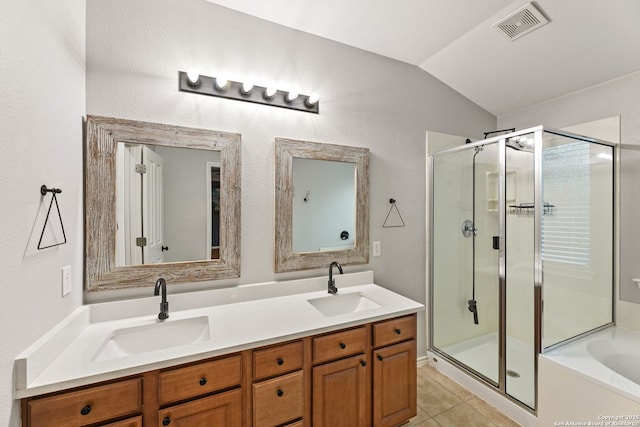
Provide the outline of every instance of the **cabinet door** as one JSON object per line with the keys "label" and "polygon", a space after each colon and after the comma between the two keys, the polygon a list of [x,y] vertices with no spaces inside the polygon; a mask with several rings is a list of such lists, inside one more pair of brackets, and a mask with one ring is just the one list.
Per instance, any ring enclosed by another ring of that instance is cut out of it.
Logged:
{"label": "cabinet door", "polygon": [[376,323],[373,326],[373,346],[377,348],[412,339],[415,339],[417,334],[416,315],[411,315]]}
{"label": "cabinet door", "polygon": [[416,389],[417,385],[416,352],[416,341],[412,340],[373,351],[373,426],[377,427],[398,425],[416,415]]}
{"label": "cabinet door", "polygon": [[314,364],[322,363],[342,358],[348,356],[360,354],[366,350],[366,327],[359,327],[353,329],[329,334],[313,338],[312,351],[312,358]]}
{"label": "cabinet door", "polygon": [[240,389],[230,391],[194,400],[190,402],[173,406],[163,409],[158,412],[158,426],[183,427],[241,427],[242,421],[242,397]]}
{"label": "cabinet door", "polygon": [[295,342],[253,351],[253,374],[254,380],[259,380],[297,370],[301,369],[303,364],[303,345],[301,340]]}
{"label": "cabinet door", "polygon": [[49,426],[83,426],[102,422],[119,417],[129,415],[142,410],[142,382],[140,378],[122,381],[86,388],[56,395],[32,399],[27,402],[27,415],[30,427]]}
{"label": "cabinet door", "polygon": [[304,416],[304,378],[302,370],[287,375],[285,375],[261,382],[253,385],[253,407],[254,427],[269,427],[278,426]]}
{"label": "cabinet door", "polygon": [[159,389],[158,393],[160,405],[163,405],[203,395],[220,390],[240,385],[242,378],[242,366],[241,355],[236,355],[168,370],[159,373]]}
{"label": "cabinet door", "polygon": [[138,417],[131,418],[124,420],[112,423],[107,424],[101,427],[142,427],[143,425],[142,420],[142,416],[138,416]]}
{"label": "cabinet door", "polygon": [[366,355],[362,354],[345,359],[313,367],[313,391],[312,418],[314,427],[368,427],[367,407],[368,389],[367,360]]}

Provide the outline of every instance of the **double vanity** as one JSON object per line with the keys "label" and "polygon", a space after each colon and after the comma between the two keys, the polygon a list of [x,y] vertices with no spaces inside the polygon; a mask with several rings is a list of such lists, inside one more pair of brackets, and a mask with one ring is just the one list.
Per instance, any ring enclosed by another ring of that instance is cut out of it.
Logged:
{"label": "double vanity", "polygon": [[199,425],[197,420],[207,420],[206,425],[244,426],[370,426],[392,426],[400,424],[415,415],[416,369],[416,312],[424,309],[422,305],[374,284],[372,271],[341,275],[336,278],[337,294],[327,293],[327,277],[252,285],[234,288],[170,295],[171,311],[165,321],[158,320],[158,297],[87,305],[80,308],[16,359],[16,397],[22,399],[24,426],[59,425],[156,426],[179,425]]}
{"label": "double vanity", "polygon": [[357,427],[401,425],[416,414],[416,313],[425,306],[374,284],[372,271],[333,276],[335,266],[369,264],[368,149],[275,138],[275,182],[274,273],[330,268],[328,277],[234,286],[191,293],[171,293],[168,284],[240,278],[240,259],[240,134],[88,115],[86,127],[85,174],[85,290],[89,293],[157,284],[150,297],[83,305],[19,356],[15,364],[15,397],[21,399],[23,427],[66,426],[154,427],[158,426]]}

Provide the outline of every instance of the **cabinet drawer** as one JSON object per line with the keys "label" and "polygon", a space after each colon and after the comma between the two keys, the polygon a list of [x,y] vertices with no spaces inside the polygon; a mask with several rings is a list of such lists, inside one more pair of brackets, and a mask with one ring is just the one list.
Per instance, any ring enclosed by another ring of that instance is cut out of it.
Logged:
{"label": "cabinet drawer", "polygon": [[416,315],[411,315],[377,323],[373,325],[373,346],[377,348],[380,347],[414,338],[416,337]]}
{"label": "cabinet drawer", "polygon": [[138,378],[89,388],[53,396],[34,399],[28,402],[28,415],[31,426],[83,426],[138,412],[142,409],[141,393],[142,385],[142,380]]}
{"label": "cabinet drawer", "polygon": [[253,356],[253,373],[254,379],[261,379],[297,370],[302,368],[303,354],[303,346],[301,341],[282,345],[261,350],[254,351]]}
{"label": "cabinet drawer", "polygon": [[253,407],[254,427],[268,427],[277,426],[292,420],[300,418],[304,415],[304,381],[303,372],[299,371],[254,384],[253,387]]}
{"label": "cabinet drawer", "polygon": [[315,364],[337,359],[348,356],[364,352],[366,348],[366,327],[360,327],[353,329],[313,338],[313,363]]}
{"label": "cabinet drawer", "polygon": [[175,405],[158,411],[157,427],[167,426],[200,427],[208,426],[233,427],[242,427],[242,394],[240,389],[233,390],[193,400],[186,403]]}
{"label": "cabinet drawer", "polygon": [[143,426],[142,422],[142,418],[143,417],[139,416],[137,417],[131,418],[112,423],[107,424],[102,426],[103,427],[141,427]]}
{"label": "cabinet drawer", "polygon": [[241,383],[242,373],[242,364],[240,354],[229,357],[161,372],[159,376],[159,401],[161,405],[177,401],[236,386]]}

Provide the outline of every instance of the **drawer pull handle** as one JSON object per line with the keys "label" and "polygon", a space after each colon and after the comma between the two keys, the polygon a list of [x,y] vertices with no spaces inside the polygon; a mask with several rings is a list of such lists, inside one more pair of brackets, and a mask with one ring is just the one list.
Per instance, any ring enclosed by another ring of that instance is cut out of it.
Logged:
{"label": "drawer pull handle", "polygon": [[278,389],[277,391],[277,395],[278,397],[282,397],[284,395],[284,391],[282,389]]}
{"label": "drawer pull handle", "polygon": [[339,345],[341,349],[345,349],[346,348],[346,344],[344,343],[340,343]]}
{"label": "drawer pull handle", "polygon": [[278,358],[277,360],[277,364],[281,366],[282,365],[284,364],[284,360],[282,358]]}
{"label": "drawer pull handle", "polygon": [[85,416],[89,414],[90,413],[92,408],[91,407],[90,405],[85,405],[80,411],[81,415]]}
{"label": "drawer pull handle", "polygon": [[401,334],[401,329],[397,328],[396,327],[395,332],[398,336],[399,335]]}
{"label": "drawer pull handle", "polygon": [[365,367],[367,363],[366,362],[365,360],[361,360],[360,362],[361,366]]}
{"label": "drawer pull handle", "polygon": [[164,426],[168,426],[171,422],[171,418],[167,416],[163,419],[162,424]]}
{"label": "drawer pull handle", "polygon": [[377,357],[378,360],[381,361],[384,359],[382,355],[378,354]]}
{"label": "drawer pull handle", "polygon": [[207,379],[204,377],[202,377],[201,379],[200,377],[199,383],[202,387],[203,386],[207,384]]}

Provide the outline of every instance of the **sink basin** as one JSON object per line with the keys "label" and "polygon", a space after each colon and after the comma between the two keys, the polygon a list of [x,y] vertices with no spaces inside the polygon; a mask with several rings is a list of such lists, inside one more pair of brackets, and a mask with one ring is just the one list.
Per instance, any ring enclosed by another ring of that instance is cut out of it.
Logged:
{"label": "sink basin", "polygon": [[209,321],[208,316],[190,318],[158,322],[115,330],[107,337],[94,356],[93,361],[105,360],[154,351],[206,341],[210,339]]}
{"label": "sink basin", "polygon": [[379,304],[373,301],[361,293],[357,292],[352,293],[336,294],[332,294],[322,297],[308,300],[309,303],[322,314],[328,317],[364,311],[381,307]]}

